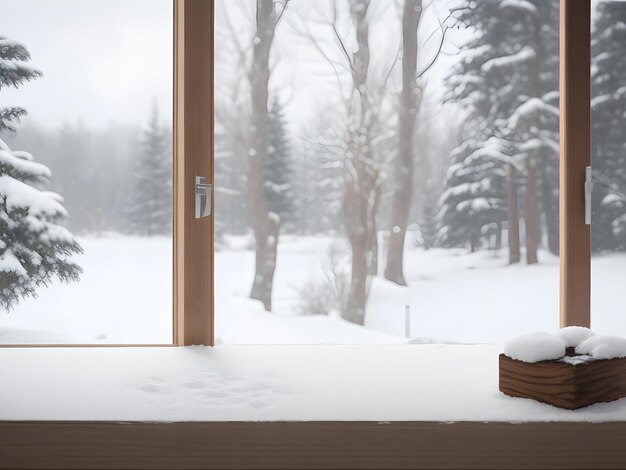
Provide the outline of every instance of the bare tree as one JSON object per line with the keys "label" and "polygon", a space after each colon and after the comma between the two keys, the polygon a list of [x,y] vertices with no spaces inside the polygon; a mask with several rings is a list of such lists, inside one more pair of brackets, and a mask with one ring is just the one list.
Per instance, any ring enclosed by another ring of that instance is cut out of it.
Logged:
{"label": "bare tree", "polygon": [[414,165],[413,136],[420,101],[417,78],[417,62],[418,48],[417,33],[423,9],[421,0],[405,0],[402,18],[402,88],[399,101],[399,153],[396,161],[395,176],[391,218],[391,230],[389,241],[385,278],[402,286],[406,285],[403,272],[403,255],[406,230],[412,199]]}
{"label": "bare tree", "polygon": [[322,24],[328,26],[336,48],[333,54],[325,50],[319,36],[315,36],[304,24],[298,35],[309,40],[311,44],[332,67],[342,99],[345,112],[345,124],[332,141],[325,146],[334,153],[341,166],[341,217],[351,249],[351,275],[347,298],[342,314],[347,320],[357,324],[363,324],[370,277],[377,272],[376,216],[380,201],[381,185],[381,167],[387,160],[382,158],[379,150],[385,138],[380,135],[382,104],[386,89],[385,85],[390,76],[397,59],[397,54],[387,70],[376,70],[370,63],[370,24],[377,15],[370,7],[370,0],[347,0],[351,37],[341,30],[339,18],[340,2],[334,1],[331,21],[322,20]]}
{"label": "bare tree", "polygon": [[379,172],[373,152],[372,137],[375,115],[372,108],[373,102],[367,84],[370,56],[368,9],[369,0],[350,0],[350,14],[356,33],[356,51],[349,55],[347,48],[341,38],[339,42],[348,59],[353,88],[352,96],[348,102],[347,153],[344,168],[344,186],[342,200],[342,213],[346,230],[352,253],[351,277],[344,317],[349,321],[363,325],[367,295],[367,283],[373,256],[372,246],[374,242],[376,209],[378,204]]}
{"label": "bare tree", "polygon": [[437,16],[439,27],[427,38],[430,39],[436,32],[441,31],[440,43],[434,55],[425,67],[418,71],[417,64],[420,51],[418,40],[418,33],[424,10],[422,0],[405,0],[402,18],[402,87],[398,105],[399,127],[398,135],[399,147],[399,153],[395,163],[395,176],[391,217],[391,231],[389,240],[385,278],[401,286],[406,285],[403,270],[403,259],[406,231],[413,198],[413,188],[415,160],[415,154],[413,146],[413,137],[415,133],[416,122],[422,99],[420,84],[420,80],[424,75],[434,64],[441,52],[448,27],[443,25],[450,17],[441,22]]}
{"label": "bare tree", "polygon": [[249,76],[251,96],[250,149],[248,157],[247,174],[248,199],[251,222],[256,244],[255,273],[250,298],[261,301],[267,311],[271,310],[273,277],[276,265],[276,253],[279,233],[280,219],[277,214],[268,211],[264,185],[263,169],[268,150],[268,104],[270,69],[269,58],[276,27],[287,6],[287,2],[282,4],[282,9],[278,14],[273,0],[257,0],[256,23],[256,34],[253,41],[252,63]]}

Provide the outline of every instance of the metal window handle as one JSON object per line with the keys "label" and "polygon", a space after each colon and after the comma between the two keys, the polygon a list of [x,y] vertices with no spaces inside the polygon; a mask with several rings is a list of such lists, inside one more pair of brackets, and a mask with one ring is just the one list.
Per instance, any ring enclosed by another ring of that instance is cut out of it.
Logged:
{"label": "metal window handle", "polygon": [[593,189],[592,174],[592,167],[588,165],[585,169],[585,182],[584,186],[585,196],[585,225],[591,225],[592,205],[592,193]]}
{"label": "metal window handle", "polygon": [[210,184],[205,182],[205,177],[200,176],[196,176],[195,181],[195,218],[198,219],[209,216],[211,213],[211,193],[213,186]]}

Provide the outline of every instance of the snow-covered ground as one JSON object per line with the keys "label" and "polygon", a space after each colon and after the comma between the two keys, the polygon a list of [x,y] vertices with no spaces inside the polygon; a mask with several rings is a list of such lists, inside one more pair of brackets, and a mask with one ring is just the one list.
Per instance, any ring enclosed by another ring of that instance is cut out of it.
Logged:
{"label": "snow-covered ground", "polygon": [[38,290],[38,297],[24,300],[11,312],[0,312],[0,343],[172,343],[172,241],[166,238],[142,238],[111,235],[97,238],[80,238],[79,242],[85,253],[75,258],[83,270],[80,282],[67,284],[56,283]]}
{"label": "snow-covered ground", "polygon": [[573,411],[560,409],[527,399],[508,397],[498,391],[498,347],[489,345],[412,345],[232,346],[173,348],[106,348],[0,349],[0,420],[8,420],[223,421],[324,420],[419,421],[626,421],[626,399]]}
{"label": "snow-covered ground", "polygon": [[[410,309],[412,337],[424,342],[501,343],[514,336],[537,330],[552,331],[558,329],[558,259],[541,252],[541,264],[534,266],[507,266],[505,250],[498,254],[486,251],[470,254],[463,250],[437,249],[426,251],[407,245],[405,270],[409,287],[401,288],[380,278],[374,278],[368,305],[365,328],[348,323],[334,315],[300,315],[301,291],[323,277],[323,270],[327,263],[329,245],[334,244],[336,253],[348,253],[344,244],[328,237],[303,237],[283,236],[280,241],[272,313],[264,312],[260,304],[247,298],[253,274],[254,258],[249,241],[243,238],[228,237],[217,253],[215,263],[216,335],[220,343],[241,344],[405,343],[405,305]],[[38,299],[25,299],[10,313],[0,313],[0,343],[76,343],[170,343],[172,335],[171,306],[171,239],[108,236],[80,239],[86,253],[77,260],[85,270],[81,282],[67,285],[55,284],[40,290]],[[594,258],[593,264],[593,327],[597,332],[626,336],[626,255],[614,254]]]}

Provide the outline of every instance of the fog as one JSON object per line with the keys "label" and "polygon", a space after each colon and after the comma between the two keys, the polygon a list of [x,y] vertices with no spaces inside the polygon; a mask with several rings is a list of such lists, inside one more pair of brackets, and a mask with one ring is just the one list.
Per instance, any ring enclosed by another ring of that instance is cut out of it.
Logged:
{"label": "fog", "polygon": [[149,114],[154,98],[165,117],[171,115],[172,99],[173,13],[172,0],[54,0],[0,0],[0,35],[24,43],[30,51],[32,58],[31,64],[45,74],[42,78],[26,84],[19,89],[1,89],[3,106],[17,105],[26,108],[29,113],[28,119],[56,130],[65,122],[73,123],[80,121],[88,127],[104,127],[113,123],[121,125],[144,122]]}

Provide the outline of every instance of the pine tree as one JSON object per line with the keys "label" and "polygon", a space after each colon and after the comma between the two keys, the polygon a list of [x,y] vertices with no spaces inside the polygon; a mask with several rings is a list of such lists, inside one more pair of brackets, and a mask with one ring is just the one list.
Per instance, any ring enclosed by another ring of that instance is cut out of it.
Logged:
{"label": "pine tree", "polygon": [[493,226],[506,219],[505,184],[505,171],[501,162],[507,158],[506,149],[499,139],[493,138],[485,143],[469,139],[452,152],[452,162],[446,175],[445,185],[446,189],[440,198],[441,209],[439,215],[442,226],[441,233],[442,243],[447,246],[463,246],[469,243],[472,252],[479,249],[483,238]]}
{"label": "pine tree", "polygon": [[592,232],[592,247],[595,251],[608,250],[626,250],[626,130],[626,88],[624,80],[626,73],[626,56],[622,48],[626,42],[626,3],[614,1],[603,1],[598,4],[592,39],[592,56],[593,60],[592,75],[592,160],[594,185],[592,200],[593,221]]}
{"label": "pine tree", "polygon": [[[81,270],[71,259],[72,254],[83,252],[81,248],[70,232],[59,224],[68,215],[63,205],[61,196],[41,189],[49,180],[51,173],[47,167],[33,161],[32,155],[23,151],[13,151],[4,141],[0,139],[0,307],[9,310],[23,297],[35,295],[37,287],[45,285],[55,277],[63,281],[78,280]],[[0,88],[10,86],[17,88],[25,82],[40,77],[41,73],[28,65],[31,56],[25,46],[0,36]],[[15,130],[14,123],[27,113],[22,107],[0,108],[0,130]]]}
{"label": "pine tree", "polygon": [[166,235],[171,233],[172,225],[172,168],[171,147],[169,135],[165,127],[160,123],[158,109],[154,104],[151,118],[143,133],[141,153],[136,161],[134,183],[132,191],[131,202],[128,209],[129,223],[132,232],[143,236]]}
{"label": "pine tree", "polygon": [[[460,60],[448,80],[448,100],[462,105],[469,113],[469,119],[475,126],[475,140],[478,146],[492,145],[495,137],[511,144],[507,159],[494,158],[494,168],[499,165],[507,176],[506,195],[509,227],[517,227],[517,174],[524,175],[524,213],[527,263],[537,262],[537,249],[540,238],[540,209],[544,214],[544,223],[548,231],[549,249],[557,251],[558,182],[558,2],[541,0],[485,0],[478,2],[464,0],[457,13],[460,24],[477,32],[462,48]],[[518,254],[512,252],[510,258],[512,262],[518,261]],[[511,251],[519,243],[514,240],[510,240]],[[485,161],[473,159],[477,164]]]}
{"label": "pine tree", "polygon": [[293,178],[292,157],[290,150],[283,108],[278,98],[272,100],[268,116],[268,148],[267,157],[264,162],[265,192],[269,211],[277,213],[280,217],[282,227],[288,226],[293,223],[294,216],[293,193],[292,186]]}
{"label": "pine tree", "polygon": [[[38,78],[42,76],[41,72],[26,64],[30,59],[30,55],[27,49],[23,44],[9,39],[0,35],[0,90],[4,87],[13,87],[17,88],[25,82]],[[21,107],[4,107],[0,109],[0,132],[7,130],[11,131],[15,131],[14,123],[19,121],[26,113],[25,109]]]}

